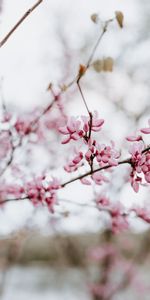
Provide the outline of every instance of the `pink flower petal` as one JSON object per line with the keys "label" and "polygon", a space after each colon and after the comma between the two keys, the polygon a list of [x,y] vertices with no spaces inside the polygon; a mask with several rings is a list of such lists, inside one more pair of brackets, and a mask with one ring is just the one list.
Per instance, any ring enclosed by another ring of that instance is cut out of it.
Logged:
{"label": "pink flower petal", "polygon": [[61,144],[67,144],[70,140],[70,136],[68,137],[63,140],[62,140]]}
{"label": "pink flower petal", "polygon": [[67,128],[66,127],[65,125],[64,127],[60,127],[59,130],[60,133],[64,134],[68,134],[69,133]]}
{"label": "pink flower petal", "polygon": [[83,178],[80,180],[82,184],[89,185],[91,185],[91,183],[88,179],[84,178]]}
{"label": "pink flower petal", "polygon": [[128,136],[127,135],[126,140],[131,142],[138,141],[142,140],[142,138],[139,134],[136,138],[136,136]]}
{"label": "pink flower petal", "polygon": [[145,134],[150,134],[150,128],[144,128],[140,130],[142,131],[141,132]]}

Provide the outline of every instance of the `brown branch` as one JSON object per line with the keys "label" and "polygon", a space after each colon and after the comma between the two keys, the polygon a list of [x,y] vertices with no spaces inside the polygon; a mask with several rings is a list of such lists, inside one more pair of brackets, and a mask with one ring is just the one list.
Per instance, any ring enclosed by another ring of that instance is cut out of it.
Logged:
{"label": "brown branch", "polygon": [[28,196],[25,196],[21,198],[13,198],[7,199],[0,201],[0,206],[5,204],[6,203],[17,201],[25,200],[29,200]]}
{"label": "brown branch", "polygon": [[[69,180],[70,181],[64,182],[66,183],[61,184],[61,187],[64,187],[69,184],[78,180],[80,180],[88,176],[100,171],[114,167],[115,166],[112,166],[108,164],[109,165],[106,165],[102,167],[96,169],[91,172],[91,170],[85,173],[84,174]],[[119,162],[118,161],[118,165],[127,164],[133,165],[132,164],[131,158],[128,158],[126,159]],[[150,150],[150,146],[147,147],[141,152],[144,153]]]}
{"label": "brown branch", "polygon": [[[114,167],[110,165],[106,165],[106,166],[98,168],[92,171],[87,172],[84,174],[70,180],[62,184],[61,183],[61,188],[65,187],[65,186],[70,184],[71,183],[76,181],[93,174],[100,171],[110,168]],[[28,199],[29,201],[29,197],[27,195],[21,198],[12,198],[0,201],[0,205],[2,205],[9,202],[13,201],[26,200]],[[133,165],[132,164],[131,158],[128,158],[126,159],[119,162],[118,161],[118,165],[127,164]],[[150,146],[147,146],[142,152],[143,154],[149,151],[150,151]],[[71,202],[64,199],[62,201],[74,204],[77,204],[76,202],[72,201]],[[84,203],[83,204],[79,204],[79,205],[83,206],[87,205]],[[108,212],[109,212],[109,209],[102,209]],[[93,208],[96,208],[96,206],[92,205]]]}
{"label": "brown branch", "polygon": [[85,106],[87,111],[90,117],[91,114],[87,104],[83,93],[80,85],[79,80],[77,80],[77,84],[80,94]]}
{"label": "brown branch", "polygon": [[[105,166],[98,168],[92,171],[94,172],[91,172],[91,170],[85,173],[84,174],[74,178],[66,182],[61,185],[63,187],[75,181],[80,180],[88,176],[100,171],[110,168],[114,167],[110,165],[105,165]],[[119,162],[118,161],[118,165],[124,164],[128,163],[126,164],[131,164],[131,162],[130,158]]]}
{"label": "brown branch", "polygon": [[[110,23],[115,19],[110,19],[106,21],[103,27],[103,29],[95,45],[87,62],[85,66],[81,65],[80,66],[78,76],[75,77],[75,80],[72,80],[70,84],[67,86],[69,87],[76,81],[80,94],[85,106],[90,118],[90,122],[89,135],[88,139],[90,139],[91,135],[92,121],[92,114],[89,109],[85,98],[83,92],[81,88],[80,82],[81,78],[85,75],[86,71],[88,70],[90,66],[96,51],[103,37],[107,30],[109,23]],[[91,173],[93,170],[93,168],[91,164]]]}
{"label": "brown branch", "polygon": [[27,10],[24,14],[12,28],[0,42],[0,48],[5,44],[10,37],[16,30],[24,21],[39,5],[44,1],[42,0],[38,0],[32,7]]}

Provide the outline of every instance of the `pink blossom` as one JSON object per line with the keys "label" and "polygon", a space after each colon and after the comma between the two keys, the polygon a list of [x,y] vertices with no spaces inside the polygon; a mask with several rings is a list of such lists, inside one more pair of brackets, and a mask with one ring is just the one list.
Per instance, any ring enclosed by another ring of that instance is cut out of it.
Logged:
{"label": "pink blossom", "polygon": [[138,135],[139,136],[127,136],[126,139],[127,141],[132,142],[138,141],[142,140],[142,136]]}
{"label": "pink blossom", "polygon": [[114,148],[114,144],[111,145],[113,146],[107,146],[104,144],[100,144],[102,145],[97,145],[96,158],[96,159],[100,166],[104,166],[105,164],[109,164],[110,166],[114,166],[118,165],[118,160],[120,156],[120,153]]}
{"label": "pink blossom", "polygon": [[0,197],[2,201],[10,198],[14,198],[18,199],[23,197],[25,194],[25,190],[23,186],[18,184],[7,184],[4,182],[0,187]]}
{"label": "pink blossom", "polygon": [[98,113],[96,112],[95,111],[92,117],[92,124],[89,116],[81,116],[81,121],[76,117],[70,117],[67,122],[66,126],[62,127],[59,128],[59,132],[66,136],[66,137],[62,142],[62,144],[66,144],[67,143],[71,141],[69,140],[77,140],[81,138],[82,138],[86,141],[88,141],[90,137],[90,130],[93,131],[97,132],[101,130],[102,124],[103,126],[104,120],[102,119],[98,119]]}
{"label": "pink blossom", "polygon": [[[93,116],[92,114],[92,119],[91,130],[95,132],[96,132],[100,131],[103,124],[104,124],[104,120],[103,119],[99,119],[98,116],[98,112],[96,111],[95,110]],[[88,132],[90,128],[90,119],[88,115],[88,117],[84,116],[81,117],[84,124],[83,128],[85,132]]]}
{"label": "pink blossom", "polygon": [[121,232],[127,229],[128,229],[129,225],[128,223],[127,216],[124,212],[124,208],[122,204],[119,201],[116,205],[112,204],[107,208],[109,208],[108,211],[110,215],[111,219],[111,229],[114,234],[120,233]]}
{"label": "pink blossom", "polygon": [[128,229],[129,225],[128,222],[127,217],[122,215],[118,215],[118,216],[112,218],[112,232],[116,234],[117,233],[124,231],[124,230]]}
{"label": "pink blossom", "polygon": [[87,178],[83,178],[80,180],[82,184],[88,185],[92,185],[91,184],[90,180],[86,179]]}
{"label": "pink blossom", "polygon": [[10,122],[11,118],[12,118],[12,114],[9,112],[5,112],[3,116],[2,123],[5,123]]}
{"label": "pink blossom", "polygon": [[109,206],[110,205],[110,201],[109,198],[105,197],[107,196],[99,195],[96,199],[96,203],[98,207],[102,208],[103,207]]}
{"label": "pink blossom", "polygon": [[142,178],[138,176],[137,176],[136,172],[132,171],[130,175],[130,179],[131,185],[132,186],[134,191],[137,193],[139,190],[140,183],[142,183]]}
{"label": "pink blossom", "polygon": [[20,197],[21,199],[22,194],[25,192],[24,187],[16,184],[15,185],[11,184],[10,184],[6,186],[7,193],[14,196],[14,197],[18,198]]}
{"label": "pink blossom", "polygon": [[138,141],[136,142],[130,146],[129,151],[129,152],[132,156],[133,159],[137,159],[138,160],[140,156],[141,158],[141,154],[144,149],[144,145],[142,141]]}
{"label": "pink blossom", "polygon": [[149,183],[150,183],[150,151],[144,152],[143,153],[144,147],[144,146],[143,142],[139,141],[137,142],[136,142],[131,146],[129,151],[131,155],[131,162],[132,170],[130,176],[130,181],[133,188],[135,192],[137,192],[139,191],[139,187],[142,182],[142,177],[138,174],[143,174],[146,182]]}
{"label": "pink blossom", "polygon": [[133,208],[133,210],[139,218],[140,218],[146,222],[150,224],[150,209],[145,208],[141,207],[136,207],[138,208]]}
{"label": "pink blossom", "polygon": [[98,172],[97,172],[93,174],[92,175],[91,177],[96,184],[99,185],[100,185],[104,182],[108,182],[108,179],[100,172],[102,171]]}
{"label": "pink blossom", "polygon": [[66,137],[62,142],[62,144],[66,144],[67,143],[71,140],[77,140],[83,136],[83,132],[80,128],[81,126],[81,122],[74,117],[70,117],[72,118],[69,118],[66,126],[62,127],[59,128],[59,132],[63,134],[64,135],[66,135]]}
{"label": "pink blossom", "polygon": [[64,170],[69,173],[72,172],[76,171],[79,167],[83,165],[82,161],[83,157],[83,153],[81,152],[82,151],[78,152],[76,156],[71,160],[66,164],[68,165],[65,165]]}
{"label": "pink blossom", "polygon": [[76,157],[71,161],[75,164],[81,163],[79,162],[81,161],[83,157],[83,153],[81,152],[79,152],[77,156],[76,154]]}
{"label": "pink blossom", "polygon": [[93,158],[94,160],[95,155],[96,157],[96,152],[95,141],[92,142],[90,139],[88,143],[89,147],[86,153],[85,154],[85,158],[89,163]]}
{"label": "pink blossom", "polygon": [[32,130],[31,126],[29,122],[25,120],[18,119],[14,125],[14,126],[16,130],[19,134],[25,135],[29,134]]}
{"label": "pink blossom", "polygon": [[148,121],[149,127],[145,128],[143,128],[142,127],[141,132],[145,134],[150,134],[150,118]]}
{"label": "pink blossom", "polygon": [[57,202],[57,198],[56,191],[57,190],[60,188],[60,184],[58,180],[55,178],[54,178],[50,181],[46,187],[44,185],[43,180],[46,178],[42,177],[37,178],[31,182],[28,182],[26,185],[26,193],[33,204],[33,205],[38,206],[36,205],[42,204],[42,205],[46,204],[49,210],[53,213],[54,211],[54,206]]}

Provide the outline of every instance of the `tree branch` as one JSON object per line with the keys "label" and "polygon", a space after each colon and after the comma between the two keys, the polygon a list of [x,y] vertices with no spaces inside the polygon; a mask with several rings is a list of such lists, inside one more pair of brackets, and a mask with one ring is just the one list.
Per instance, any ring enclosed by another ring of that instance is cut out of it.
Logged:
{"label": "tree branch", "polygon": [[89,58],[86,65],[86,69],[87,69],[89,68],[94,56],[97,49],[103,37],[107,30],[109,23],[110,23],[115,19],[110,19],[106,21],[104,25],[103,29],[95,45]]}
{"label": "tree branch", "polygon": [[10,203],[11,202],[25,200],[29,200],[28,196],[25,196],[21,198],[13,198],[7,199],[0,201],[0,205],[4,205],[6,203]]}
{"label": "tree branch", "polygon": [[[80,180],[86,177],[95,173],[106,169],[114,167],[111,165],[105,165],[105,166],[98,168],[92,171],[91,170],[85,173],[84,174],[74,178],[62,184],[61,186],[64,187],[69,184],[78,180]],[[131,164],[131,161],[129,157],[128,159],[120,161],[119,163],[118,161],[118,165],[125,164]]]}
{"label": "tree branch", "polygon": [[[109,165],[106,165],[102,167],[96,169],[92,171],[91,170],[85,173],[84,174],[74,178],[70,180],[65,182],[66,183],[61,184],[61,187],[64,187],[69,184],[78,180],[80,180],[88,176],[100,171],[110,168],[114,167],[114,166],[107,164]],[[118,161],[118,165],[127,164],[133,165],[132,164],[131,158],[128,158],[126,159],[119,162]],[[150,146],[146,147],[142,152],[143,154],[147,152],[148,151],[150,151]]]}
{"label": "tree branch", "polygon": [[42,0],[38,0],[32,7],[27,10],[24,14],[12,28],[0,42],[0,48],[5,44],[10,37],[16,30],[24,21],[39,5],[44,1]]}

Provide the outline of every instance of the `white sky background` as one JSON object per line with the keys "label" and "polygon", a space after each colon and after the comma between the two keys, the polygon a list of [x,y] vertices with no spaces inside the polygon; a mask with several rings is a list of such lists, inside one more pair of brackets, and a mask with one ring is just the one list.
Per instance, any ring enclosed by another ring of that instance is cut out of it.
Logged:
{"label": "white sky background", "polygon": [[[74,1],[66,0],[62,1],[60,0],[54,1],[50,0],[46,0],[37,9],[20,27],[1,50],[0,59],[0,73],[4,78],[4,84],[3,91],[6,101],[16,103],[24,107],[29,107],[30,104],[34,105],[43,102],[46,98],[45,88],[50,80],[53,82],[58,80],[61,69],[57,62],[58,61],[62,63],[61,49],[61,45],[56,35],[56,26],[62,25],[65,33],[68,37],[72,48],[79,49],[81,43],[89,33],[94,35],[97,30],[90,20],[90,15],[94,12],[98,12],[104,18],[108,18],[114,16],[114,11],[119,10],[123,11],[125,16],[126,30],[129,34],[128,29],[132,27],[136,27],[139,21],[140,13],[138,9],[137,0],[122,1],[118,0],[96,1],[80,0]],[[25,0],[4,0],[4,9],[1,22],[0,36],[2,37],[20,17],[35,1]],[[108,45],[104,47],[105,55],[111,50],[112,54],[120,50],[120,46],[117,50],[117,45]],[[125,34],[119,34],[119,37],[123,43]],[[131,35],[128,38],[130,42]]]}
{"label": "white sky background", "polygon": [[[98,28],[91,21],[89,16],[93,13],[98,13],[105,19],[112,17],[116,10],[120,10],[124,13],[125,19],[125,27],[122,31],[115,24],[104,39],[95,57],[106,55],[111,56],[116,60],[115,67],[113,74],[100,75],[100,80],[93,71],[90,71],[86,82],[90,81],[90,88],[85,84],[85,92],[88,99],[93,99],[88,103],[91,109],[98,108],[101,112],[101,116],[106,119],[105,133],[113,136],[118,143],[118,145],[122,145],[122,139],[125,135],[134,131],[134,123],[125,116],[123,111],[115,112],[113,102],[125,98],[124,102],[124,106],[129,113],[136,112],[140,112],[145,106],[148,100],[149,90],[147,83],[149,74],[145,70],[150,60],[150,44],[147,40],[137,45],[132,52],[132,46],[133,40],[137,39],[142,26],[144,11],[140,0],[78,0],[74,1],[68,0],[45,0],[28,18],[12,36],[0,51],[0,76],[3,80],[2,87],[2,93],[7,105],[15,105],[23,110],[27,110],[36,105],[42,105],[48,103],[50,97],[46,91],[48,83],[52,82],[56,84],[62,80],[64,71],[63,60],[63,49],[56,30],[61,28],[68,40],[68,43],[75,58],[72,70],[74,71],[73,78],[76,73],[79,63],[82,63],[81,58],[86,61],[88,57],[78,57],[79,49],[84,45],[84,41],[91,39],[91,48],[97,38],[98,32]],[[99,226],[101,216],[93,210],[79,207],[73,210],[75,215],[57,224],[66,231],[90,230],[96,230]],[[32,217],[32,210],[30,205],[23,202],[19,204],[12,203],[7,206],[6,211],[0,214],[1,221],[0,228],[0,233],[6,233],[22,225],[28,217]],[[4,0],[3,12],[1,16],[0,31],[0,39],[4,36],[25,11],[36,2],[29,0]],[[91,190],[79,183],[71,185],[63,191],[62,197],[81,202],[87,201],[91,199]],[[133,201],[144,198],[144,191],[142,188],[138,196],[132,190],[125,187],[122,192],[122,199],[128,205]],[[79,97],[76,102],[72,103],[68,112],[73,111],[77,114],[86,113]],[[47,221],[46,214],[48,213],[38,212],[34,220],[40,227],[44,227]],[[148,5],[148,1],[144,0],[142,5]],[[144,126],[146,118],[141,121]],[[132,74],[132,81],[129,75],[130,71]],[[64,205],[68,209],[73,206]],[[102,86],[104,81],[106,81],[106,85]],[[97,87],[98,80],[101,81]],[[134,68],[137,69],[134,75]]]}

